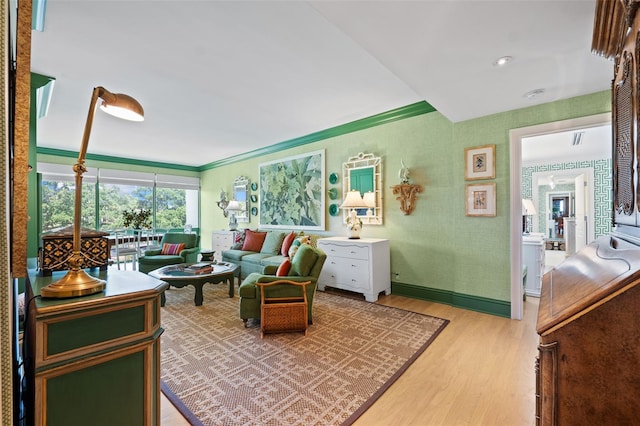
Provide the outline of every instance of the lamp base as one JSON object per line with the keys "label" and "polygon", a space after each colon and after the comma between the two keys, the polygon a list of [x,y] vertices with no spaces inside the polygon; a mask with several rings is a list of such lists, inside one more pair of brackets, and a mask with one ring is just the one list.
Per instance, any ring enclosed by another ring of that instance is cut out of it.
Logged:
{"label": "lamp base", "polygon": [[360,239],[361,228],[358,226],[353,226],[350,230],[348,227],[347,231],[348,237],[350,239]]}
{"label": "lamp base", "polygon": [[68,271],[66,275],[59,280],[49,284],[40,290],[40,295],[45,298],[68,298],[88,295],[100,292],[104,290],[106,286],[106,282],[89,275],[82,269],[73,269]]}

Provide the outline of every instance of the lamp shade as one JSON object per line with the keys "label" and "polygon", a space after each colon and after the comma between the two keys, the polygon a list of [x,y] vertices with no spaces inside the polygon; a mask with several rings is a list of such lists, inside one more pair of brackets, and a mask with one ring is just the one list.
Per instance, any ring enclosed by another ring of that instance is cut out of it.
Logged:
{"label": "lamp shade", "polygon": [[529,199],[522,199],[522,215],[528,216],[529,215],[535,215],[537,214],[533,201]]}
{"label": "lamp shade", "polygon": [[230,200],[226,208],[226,211],[235,212],[242,211],[243,209],[241,204],[236,200]]}
{"label": "lamp shade", "polygon": [[140,103],[130,96],[123,94],[109,94],[112,96],[103,96],[103,100],[100,109],[109,114],[117,117],[131,121],[144,121],[144,111]]}
{"label": "lamp shade", "polygon": [[363,199],[365,205],[370,208],[375,208],[376,206],[376,202],[375,193],[370,191],[364,194]]}
{"label": "lamp shade", "polygon": [[355,190],[350,190],[347,194],[340,208],[345,209],[367,208],[367,206],[361,195],[359,191]]}

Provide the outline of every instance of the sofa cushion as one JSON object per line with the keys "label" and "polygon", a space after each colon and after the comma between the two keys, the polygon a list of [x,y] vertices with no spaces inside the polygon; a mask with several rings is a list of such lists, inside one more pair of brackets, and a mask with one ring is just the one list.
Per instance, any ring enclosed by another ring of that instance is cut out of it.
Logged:
{"label": "sofa cushion", "polygon": [[275,256],[272,256],[266,257],[261,260],[261,264],[264,266],[278,266],[283,262],[286,257],[284,256],[279,255]]}
{"label": "sofa cushion", "polygon": [[158,265],[158,267],[174,264],[183,263],[183,258],[179,255],[157,255],[153,256],[143,256],[145,264],[150,265]]}
{"label": "sofa cushion", "polygon": [[318,254],[310,245],[302,244],[291,261],[292,263],[291,269],[289,274],[293,276],[308,276],[315,263],[318,258]]}
{"label": "sofa cushion", "polygon": [[275,275],[281,277],[288,276],[291,266],[291,262],[289,258],[285,258],[285,259],[278,268]]}
{"label": "sofa cushion", "polygon": [[234,262],[240,262],[243,258],[244,257],[248,255],[255,254],[254,252],[250,251],[238,250],[240,249],[236,250],[230,249],[232,250],[224,250],[222,254],[223,254],[225,260],[228,260]]}
{"label": "sofa cushion", "polygon": [[160,254],[163,255],[179,255],[181,251],[185,248],[185,244],[183,243],[164,243]]}
{"label": "sofa cushion", "polygon": [[288,252],[288,256],[291,258],[295,257],[295,255],[301,245],[306,244],[310,244],[310,237],[307,235],[300,235],[295,238],[290,247]]}
{"label": "sofa cushion", "polygon": [[281,249],[281,255],[284,256],[288,257],[288,254],[290,247],[297,235],[295,231],[292,231],[292,232],[288,234],[284,237]]}
{"label": "sofa cushion", "polygon": [[247,251],[260,252],[261,249],[267,234],[267,232],[259,232],[246,229],[245,232],[245,239],[241,250]]}
{"label": "sofa cushion", "polygon": [[260,253],[267,254],[279,254],[285,234],[284,232],[278,231],[268,231],[263,244],[261,248]]}
{"label": "sofa cushion", "polygon": [[242,257],[242,262],[245,263],[249,263],[259,265],[261,265],[263,260],[264,259],[273,256],[269,254],[257,253],[252,253]]}

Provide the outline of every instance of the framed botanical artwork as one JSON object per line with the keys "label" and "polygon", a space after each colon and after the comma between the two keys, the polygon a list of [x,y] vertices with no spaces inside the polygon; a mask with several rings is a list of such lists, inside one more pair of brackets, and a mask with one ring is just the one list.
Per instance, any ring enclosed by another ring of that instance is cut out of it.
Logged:
{"label": "framed botanical artwork", "polygon": [[478,147],[465,148],[465,180],[490,179],[495,178],[495,145],[487,145]]}
{"label": "framed botanical artwork", "polygon": [[496,216],[496,183],[488,183],[484,184],[466,184],[466,199],[465,203],[466,211],[466,216]]}
{"label": "framed botanical artwork", "polygon": [[259,218],[260,228],[325,230],[325,159],[324,150],[320,150],[263,163],[259,164],[259,186],[260,190],[259,205]]}

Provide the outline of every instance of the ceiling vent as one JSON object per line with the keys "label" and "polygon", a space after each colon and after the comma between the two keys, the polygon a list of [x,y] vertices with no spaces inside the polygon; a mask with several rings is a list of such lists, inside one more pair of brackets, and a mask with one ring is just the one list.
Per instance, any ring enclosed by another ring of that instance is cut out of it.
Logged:
{"label": "ceiling vent", "polygon": [[582,139],[585,132],[575,132],[574,131],[573,136],[572,146],[578,146],[582,144]]}

